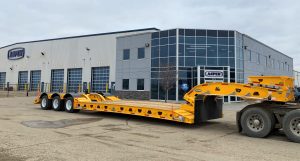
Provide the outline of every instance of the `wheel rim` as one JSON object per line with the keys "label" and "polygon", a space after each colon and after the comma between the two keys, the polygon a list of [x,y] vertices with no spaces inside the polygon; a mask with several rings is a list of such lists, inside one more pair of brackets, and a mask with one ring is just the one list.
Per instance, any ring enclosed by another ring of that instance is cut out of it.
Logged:
{"label": "wheel rim", "polygon": [[66,104],[66,108],[69,112],[72,108],[72,101],[71,100],[67,100]]}
{"label": "wheel rim", "polygon": [[58,108],[59,104],[59,103],[58,99],[54,99],[53,102],[53,108],[56,109]]}
{"label": "wheel rim", "polygon": [[290,129],[293,134],[297,136],[300,136],[300,117],[295,117],[297,118],[293,118],[290,122]]}
{"label": "wheel rim", "polygon": [[42,107],[46,107],[47,103],[47,102],[46,98],[43,98],[42,101]]}
{"label": "wheel rim", "polygon": [[254,115],[250,115],[247,119],[247,125],[249,129],[255,132],[259,132],[259,131],[263,130],[264,126],[264,124],[263,117],[261,115],[257,114],[252,114]]}

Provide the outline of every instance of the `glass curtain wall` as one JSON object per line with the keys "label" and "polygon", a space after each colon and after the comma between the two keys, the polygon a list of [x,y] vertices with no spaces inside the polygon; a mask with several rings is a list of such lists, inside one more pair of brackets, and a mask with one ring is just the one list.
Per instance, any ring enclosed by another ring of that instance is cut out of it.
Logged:
{"label": "glass curtain wall", "polygon": [[167,96],[169,100],[176,100],[176,29],[170,30],[152,33],[152,38],[151,45],[152,43],[151,54],[151,99],[159,99],[164,100]]}
{"label": "glass curtain wall", "polygon": [[[230,68],[230,81],[235,83],[235,36],[234,31],[222,30],[209,30],[187,29],[178,29],[178,35],[176,34],[176,30],[169,30],[152,33],[151,70],[151,99],[164,99],[165,90],[161,89],[162,86],[160,80],[159,74],[164,66],[161,65],[168,63],[176,70],[176,59],[178,58],[178,91],[179,95],[177,99],[182,100],[185,91],[180,87],[187,84],[188,90],[197,84],[197,75],[195,70],[197,66],[223,67],[228,65]],[[176,86],[169,92],[168,92],[170,100],[176,100]],[[176,45],[178,45],[178,57],[176,57]],[[176,36],[178,36],[178,41],[176,44]],[[201,84],[205,81],[201,79]]]}

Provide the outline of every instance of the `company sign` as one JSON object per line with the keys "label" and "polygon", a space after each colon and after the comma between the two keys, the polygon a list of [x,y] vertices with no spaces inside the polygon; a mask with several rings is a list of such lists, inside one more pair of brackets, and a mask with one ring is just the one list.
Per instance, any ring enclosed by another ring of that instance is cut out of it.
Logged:
{"label": "company sign", "polygon": [[25,48],[15,48],[8,51],[8,59],[11,60],[15,60],[23,58],[25,55]]}
{"label": "company sign", "polygon": [[205,78],[224,78],[224,72],[221,70],[205,70],[204,75]]}

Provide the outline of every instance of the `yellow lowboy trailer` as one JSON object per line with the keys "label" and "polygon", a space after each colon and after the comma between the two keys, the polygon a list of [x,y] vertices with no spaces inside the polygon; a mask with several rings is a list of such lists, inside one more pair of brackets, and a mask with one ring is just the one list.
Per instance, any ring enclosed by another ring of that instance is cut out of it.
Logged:
{"label": "yellow lowboy trailer", "polygon": [[41,108],[45,110],[52,109],[58,111],[64,110],[71,113],[78,112],[81,110],[107,112],[119,113],[167,120],[181,122],[189,124],[199,124],[208,120],[222,118],[222,114],[223,96],[237,96],[243,98],[241,99],[260,101],[260,103],[250,104],[237,113],[237,124],[240,132],[252,137],[266,137],[275,129],[282,129],[288,138],[295,142],[300,142],[300,109],[298,105],[294,105],[287,103],[294,101],[293,78],[282,76],[254,76],[249,78],[248,84],[230,83],[206,83],[198,85],[185,94],[184,99],[187,103],[181,104],[156,102],[150,101],[134,101],[122,100],[114,96],[105,96],[101,94],[93,93],[89,94],[51,93],[41,93],[35,100],[35,104],[41,104]]}

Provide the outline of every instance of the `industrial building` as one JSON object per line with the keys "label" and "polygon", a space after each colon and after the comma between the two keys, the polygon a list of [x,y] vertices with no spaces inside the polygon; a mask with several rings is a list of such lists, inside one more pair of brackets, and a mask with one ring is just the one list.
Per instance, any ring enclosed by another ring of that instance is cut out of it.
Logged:
{"label": "industrial building", "polygon": [[[17,85],[13,90],[22,90],[26,89],[33,90],[41,89],[42,90],[68,92],[79,92],[89,88],[92,92],[111,92],[116,95],[127,98],[161,100],[181,100],[185,92],[200,83],[216,81],[246,83],[248,75],[278,75],[293,76],[293,59],[282,53],[249,36],[233,30],[184,29],[161,30],[153,28],[135,30],[52,39],[18,43],[0,48],[0,88],[5,89],[8,83]],[[236,97],[225,97],[225,101],[237,101]]]}

